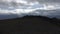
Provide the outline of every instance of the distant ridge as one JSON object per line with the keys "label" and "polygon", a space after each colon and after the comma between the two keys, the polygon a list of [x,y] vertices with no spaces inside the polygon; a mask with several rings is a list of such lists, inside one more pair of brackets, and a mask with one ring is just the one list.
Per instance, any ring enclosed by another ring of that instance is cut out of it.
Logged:
{"label": "distant ridge", "polygon": [[43,21],[47,21],[54,24],[60,24],[60,19],[55,18],[51,18],[43,16],[27,16],[29,15],[19,18],[15,18],[11,19],[0,20],[0,22],[3,21],[4,22],[5,21],[9,21],[20,20],[27,19],[31,19],[32,21],[31,17],[32,18],[36,19],[34,18],[45,20]]}

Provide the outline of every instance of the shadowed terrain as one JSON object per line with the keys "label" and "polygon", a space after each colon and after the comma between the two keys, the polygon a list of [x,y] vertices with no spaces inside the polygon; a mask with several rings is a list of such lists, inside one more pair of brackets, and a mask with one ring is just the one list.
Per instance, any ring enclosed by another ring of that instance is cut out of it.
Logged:
{"label": "shadowed terrain", "polygon": [[60,19],[52,18],[52,19],[47,17],[39,16],[27,16],[20,18],[8,19],[4,20],[0,20],[0,34],[24,34],[24,33],[28,34],[26,33],[31,34],[42,34],[40,33],[45,34],[56,34],[54,33],[59,34],[60,30]]}

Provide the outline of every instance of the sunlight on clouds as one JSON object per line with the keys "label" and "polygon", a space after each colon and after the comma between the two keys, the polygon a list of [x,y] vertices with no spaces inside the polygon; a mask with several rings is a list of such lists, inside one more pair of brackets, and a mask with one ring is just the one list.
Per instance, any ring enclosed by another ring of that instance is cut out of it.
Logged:
{"label": "sunlight on clouds", "polygon": [[15,2],[20,3],[28,4],[27,3],[27,1],[21,0],[15,0]]}

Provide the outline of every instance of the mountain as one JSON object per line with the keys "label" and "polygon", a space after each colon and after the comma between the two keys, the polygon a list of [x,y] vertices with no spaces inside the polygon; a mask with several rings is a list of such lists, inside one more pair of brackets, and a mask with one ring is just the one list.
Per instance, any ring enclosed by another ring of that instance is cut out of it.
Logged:
{"label": "mountain", "polygon": [[38,34],[45,33],[43,34],[47,33],[45,34],[50,33],[48,34],[52,33],[50,34],[57,33],[58,34],[60,30],[60,25],[57,23],[60,23],[60,19],[52,18],[45,17],[41,16],[25,16],[21,18],[16,18],[10,19],[0,20],[0,33],[3,34],[18,34],[27,33],[28,31],[29,34],[33,33],[34,34]]}

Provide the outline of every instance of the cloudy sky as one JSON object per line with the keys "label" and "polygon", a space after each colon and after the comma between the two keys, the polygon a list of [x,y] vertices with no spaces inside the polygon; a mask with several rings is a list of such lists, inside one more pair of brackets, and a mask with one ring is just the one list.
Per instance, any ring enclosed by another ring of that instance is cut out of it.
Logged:
{"label": "cloudy sky", "polygon": [[0,19],[6,19],[13,18],[22,17],[26,15],[41,16],[46,16],[51,18],[56,17],[56,18],[60,18],[60,2],[59,4],[60,1],[58,0],[0,0]]}

